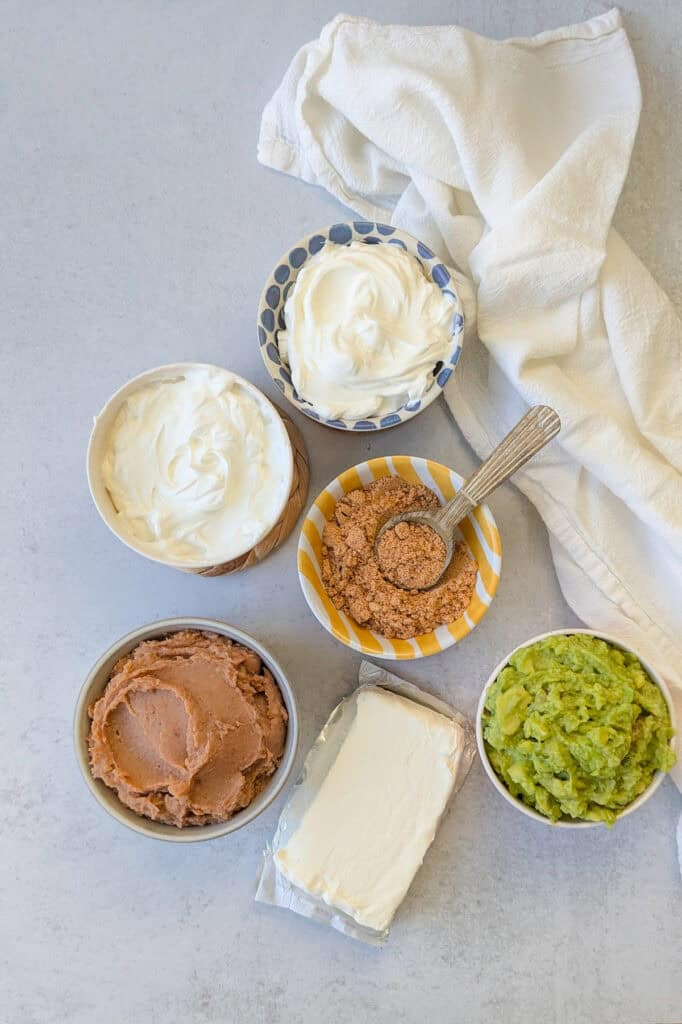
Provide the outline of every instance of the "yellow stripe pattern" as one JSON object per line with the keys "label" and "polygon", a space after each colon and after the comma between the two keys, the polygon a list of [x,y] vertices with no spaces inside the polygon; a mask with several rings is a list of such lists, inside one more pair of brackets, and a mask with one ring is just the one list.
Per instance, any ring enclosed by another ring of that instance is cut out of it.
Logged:
{"label": "yellow stripe pattern", "polygon": [[363,654],[381,658],[403,660],[428,656],[439,652],[463,639],[484,616],[497,590],[501,568],[501,540],[494,518],[486,505],[477,506],[460,525],[461,533],[478,565],[477,583],[468,609],[460,619],[439,630],[409,640],[389,639],[362,627],[336,608],[327,594],[321,579],[322,532],[318,524],[332,518],[336,503],[335,494],[345,494],[362,486],[363,481],[389,476],[396,476],[415,484],[436,485],[445,499],[450,500],[463,482],[463,477],[437,462],[410,456],[378,457],[347,470],[334,480],[317,498],[303,523],[298,546],[298,564],[299,578],[308,604],[320,623],[339,641]]}

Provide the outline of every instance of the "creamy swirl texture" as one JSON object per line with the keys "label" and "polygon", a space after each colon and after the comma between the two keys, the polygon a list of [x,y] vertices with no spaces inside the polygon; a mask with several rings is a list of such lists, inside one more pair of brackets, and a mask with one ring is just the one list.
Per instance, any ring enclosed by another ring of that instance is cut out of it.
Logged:
{"label": "creamy swirl texture", "polygon": [[302,268],[285,305],[286,328],[278,333],[279,352],[289,365],[296,392],[325,417],[354,419],[393,412],[407,402],[421,398],[432,383],[435,364],[446,359],[451,342],[451,326],[455,310],[451,301],[425,276],[416,258],[392,244],[370,245],[359,241],[343,247],[330,242]]}
{"label": "creamy swirl texture", "polygon": [[291,451],[285,429],[274,408],[231,373],[205,364],[188,367],[180,376],[151,382],[129,395],[118,412],[106,441],[101,475],[116,512],[115,525],[119,533],[134,546],[161,560],[178,564],[223,562],[242,554],[261,539],[275,523],[282,510],[291,480]]}

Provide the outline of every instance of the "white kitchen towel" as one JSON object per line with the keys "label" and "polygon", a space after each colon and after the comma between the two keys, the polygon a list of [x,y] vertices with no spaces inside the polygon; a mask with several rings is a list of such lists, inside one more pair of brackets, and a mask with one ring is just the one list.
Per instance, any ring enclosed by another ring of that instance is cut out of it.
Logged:
{"label": "white kitchen towel", "polygon": [[[297,54],[262,117],[258,155],[262,163],[322,186],[362,217],[400,225],[445,255],[460,272],[458,281],[470,327],[478,304],[477,331],[468,330],[463,357],[445,395],[461,429],[479,456],[484,457],[531,404],[547,403],[559,411],[563,426],[559,439],[514,478],[547,524],[557,573],[566,600],[589,627],[615,634],[650,658],[678,689],[682,684],[682,324],[665,296],[610,223],[626,175],[640,112],[640,91],[635,62],[617,9],[586,22],[526,39],[490,40],[456,27],[385,26],[362,18],[339,16]],[[676,217],[680,211],[659,210],[660,218]],[[675,774],[682,787],[682,764]]]}

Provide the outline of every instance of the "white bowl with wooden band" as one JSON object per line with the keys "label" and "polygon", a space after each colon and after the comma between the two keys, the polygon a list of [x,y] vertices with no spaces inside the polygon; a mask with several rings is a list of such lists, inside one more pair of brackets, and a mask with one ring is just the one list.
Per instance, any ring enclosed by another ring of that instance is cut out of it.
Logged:
{"label": "white bowl with wooden band", "polygon": [[[87,473],[90,490],[94,503],[101,517],[114,534],[128,547],[151,560],[183,571],[205,575],[218,575],[239,569],[255,560],[248,557],[272,532],[285,514],[289,502],[296,490],[294,455],[289,431],[279,411],[259,389],[245,379],[222,368],[196,363],[174,363],[148,370],[130,380],[109,399],[95,419],[87,451]],[[233,379],[263,410],[276,433],[276,442],[282,453],[285,484],[282,488],[282,497],[262,524],[257,536],[253,537],[243,550],[237,551],[226,546],[224,551],[216,550],[211,552],[211,556],[203,559],[181,561],[151,552],[127,533],[122,532],[115,508],[103,478],[102,465],[111,429],[118,414],[126,400],[141,388],[177,378],[194,368],[205,368],[229,373]],[[286,534],[281,530],[276,539],[278,544]],[[277,544],[263,545],[268,551]]]}

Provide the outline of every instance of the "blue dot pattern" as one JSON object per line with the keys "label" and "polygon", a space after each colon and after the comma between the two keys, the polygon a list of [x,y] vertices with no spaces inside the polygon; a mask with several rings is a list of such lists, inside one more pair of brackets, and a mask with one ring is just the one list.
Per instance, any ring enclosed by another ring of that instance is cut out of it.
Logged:
{"label": "blue dot pattern", "polygon": [[347,224],[334,224],[329,232],[329,239],[336,244],[346,244],[351,241],[353,234],[351,226]]}
{"label": "blue dot pattern", "polygon": [[450,275],[446,268],[442,264],[438,264],[432,268],[432,279],[443,291],[450,280]]}
{"label": "blue dot pattern", "polygon": [[[266,284],[259,309],[258,338],[262,356],[277,388],[305,415],[336,429],[366,431],[393,427],[409,419],[433,400],[449,380],[461,354],[464,321],[460,304],[450,272],[427,246],[391,225],[360,220],[350,223],[336,223],[327,230],[310,235],[288,253],[279,263]],[[433,384],[422,399],[407,403],[400,409],[387,415],[358,419],[325,419],[305,400],[300,397],[293,385],[289,368],[283,365],[279,350],[278,331],[285,328],[284,307],[301,267],[321,250],[328,241],[340,245],[345,245],[354,240],[373,245],[389,243],[412,254],[418,261],[426,274],[453,305],[453,316],[451,328],[452,346],[445,365],[441,361],[433,367]]]}
{"label": "blue dot pattern", "polygon": [[296,248],[290,253],[289,258],[291,266],[296,269],[300,268],[307,258],[308,254],[306,250],[302,248]]}
{"label": "blue dot pattern", "polygon": [[401,418],[399,413],[395,412],[381,418],[380,423],[380,428],[386,428],[391,426],[396,425],[401,422]]}
{"label": "blue dot pattern", "polygon": [[273,362],[279,366],[281,363],[281,361],[278,348],[274,343],[270,342],[267,346],[267,353],[270,358]]}

